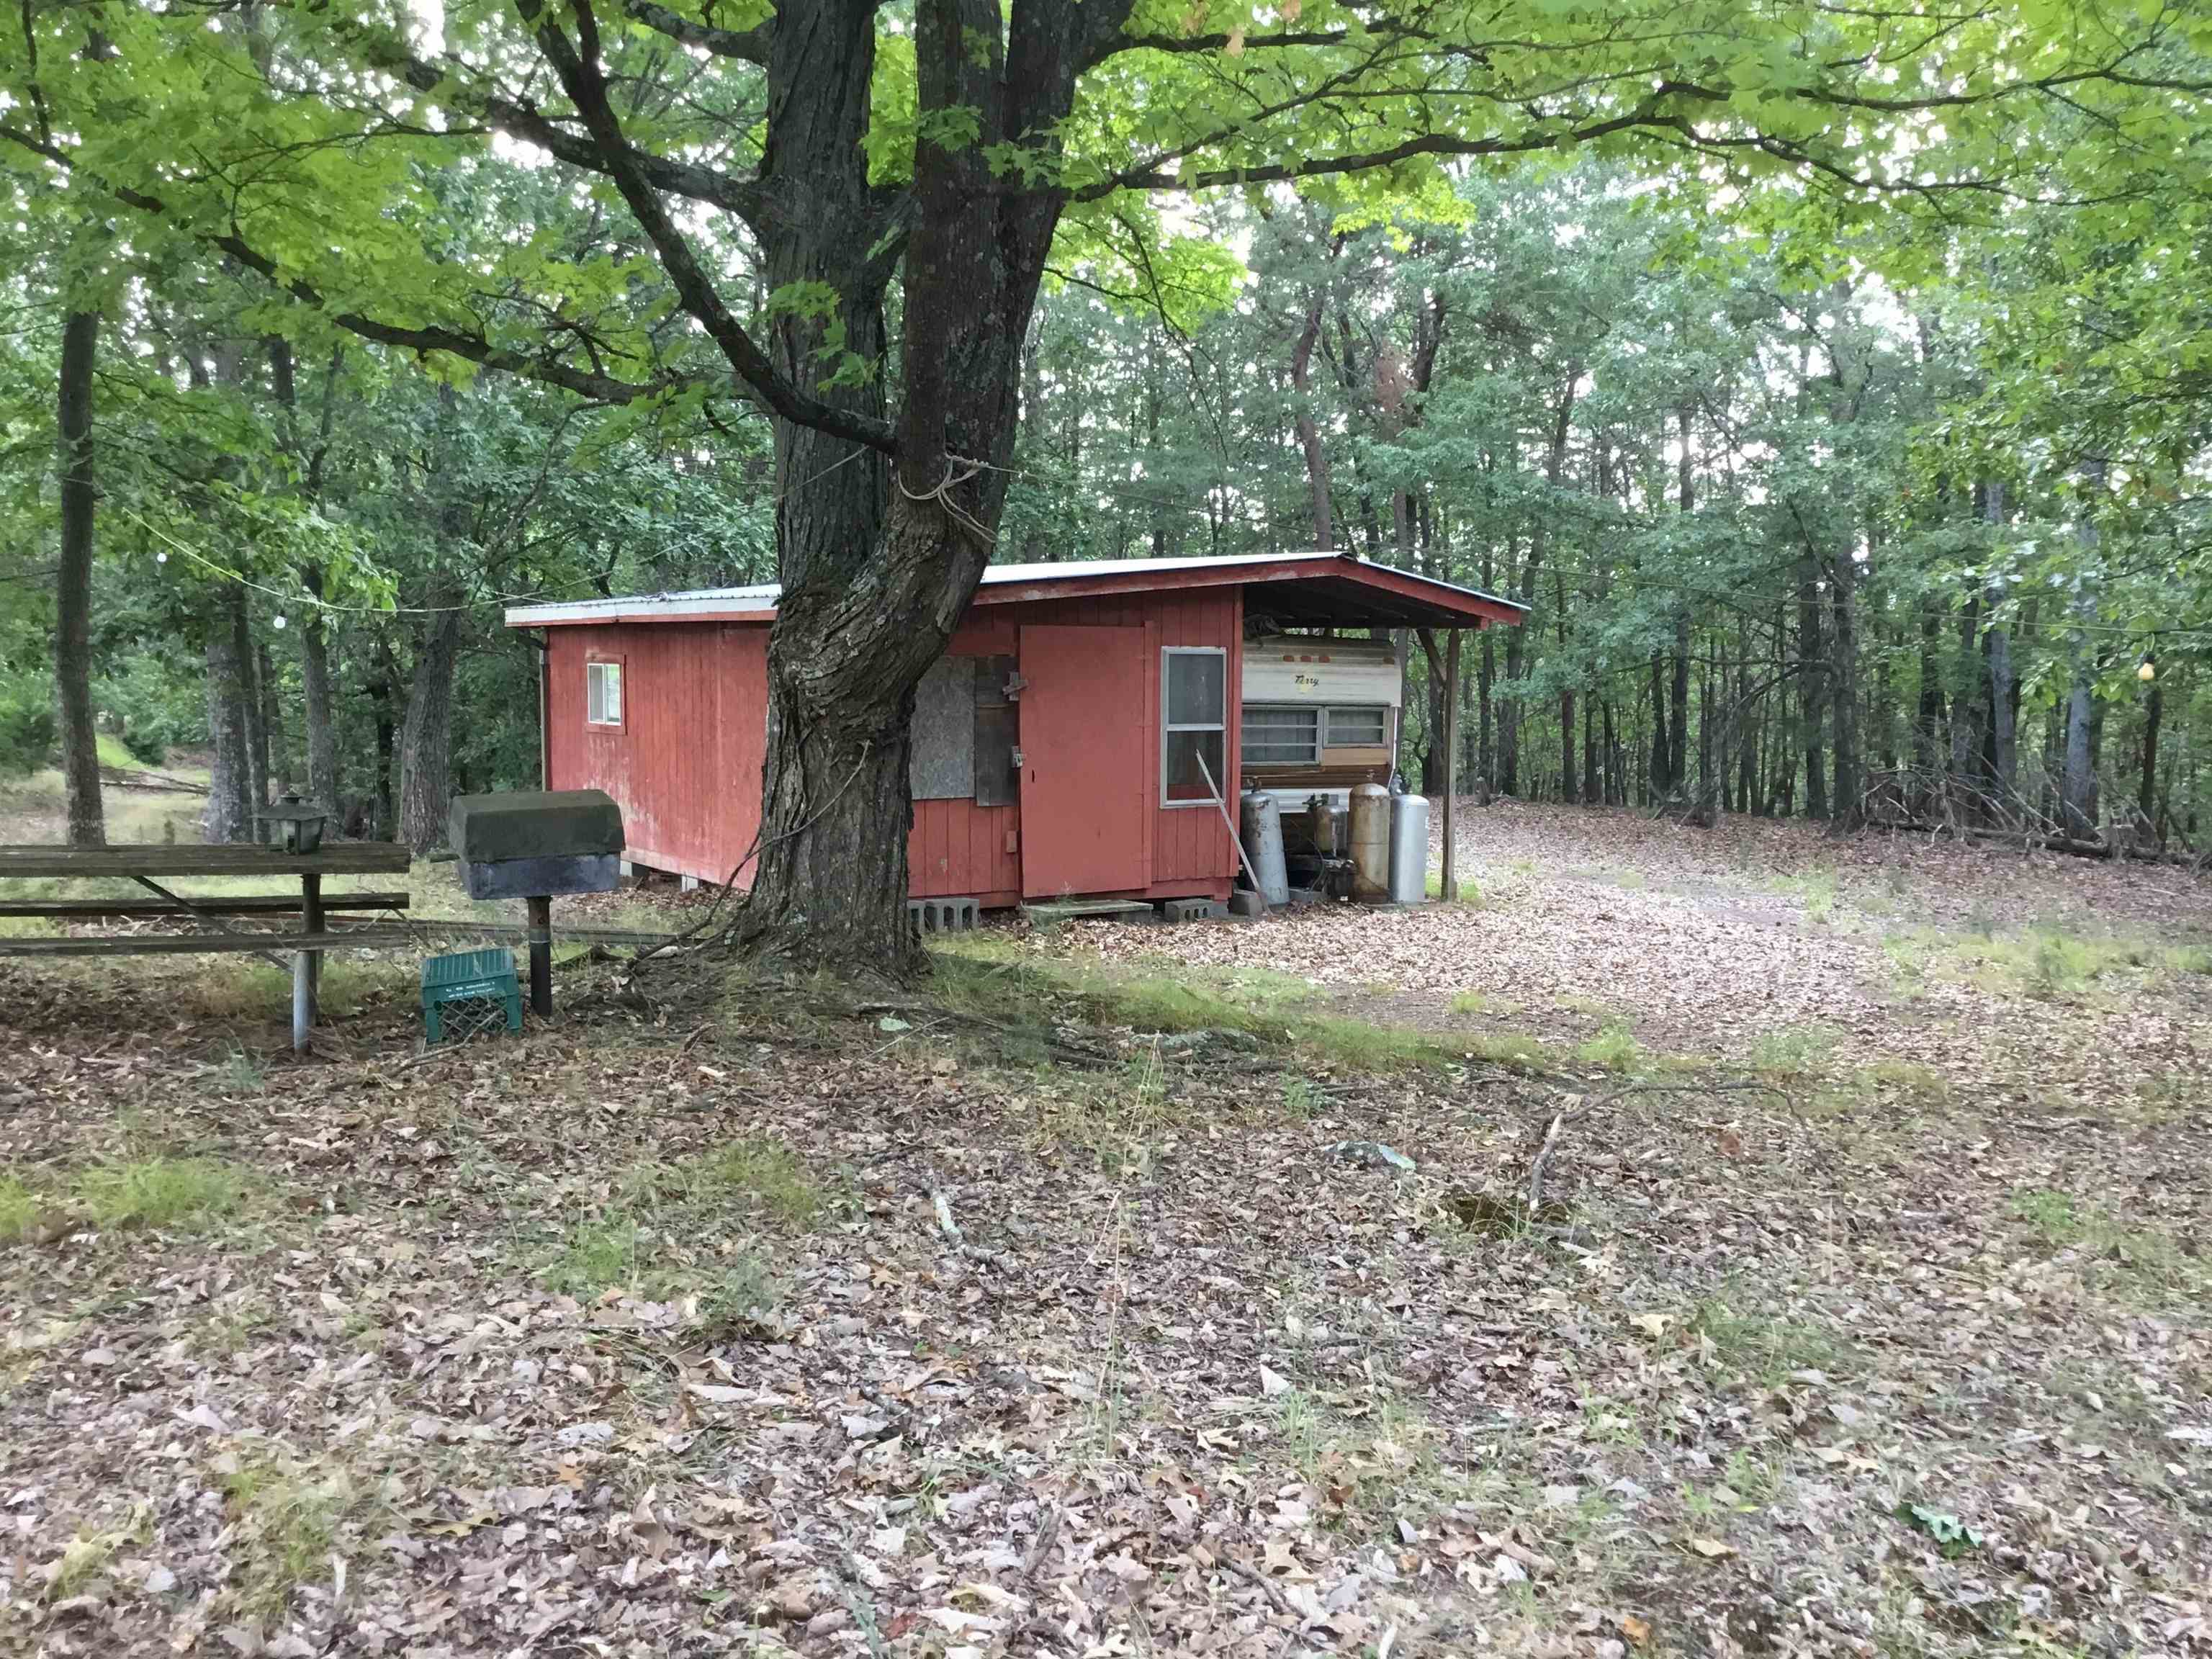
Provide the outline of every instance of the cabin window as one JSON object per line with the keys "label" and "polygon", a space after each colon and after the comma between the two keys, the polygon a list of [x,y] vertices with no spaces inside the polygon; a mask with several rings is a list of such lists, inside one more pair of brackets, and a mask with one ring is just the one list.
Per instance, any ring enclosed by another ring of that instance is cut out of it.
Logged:
{"label": "cabin window", "polygon": [[1388,742],[1388,710],[1383,706],[1361,706],[1354,707],[1331,707],[1328,711],[1326,743],[1328,747],[1352,746],[1381,746]]}
{"label": "cabin window", "polygon": [[1311,765],[1318,763],[1321,741],[1321,710],[1312,707],[1245,705],[1241,714],[1241,760],[1245,766]]}
{"label": "cabin window", "polygon": [[612,661],[592,661],[586,663],[586,721],[592,726],[619,727],[623,724],[622,664]]}
{"label": "cabin window", "polygon": [[1225,787],[1226,652],[1219,647],[1169,647],[1163,651],[1163,714],[1162,804],[1170,806],[1206,805],[1221,799],[1220,790]]}

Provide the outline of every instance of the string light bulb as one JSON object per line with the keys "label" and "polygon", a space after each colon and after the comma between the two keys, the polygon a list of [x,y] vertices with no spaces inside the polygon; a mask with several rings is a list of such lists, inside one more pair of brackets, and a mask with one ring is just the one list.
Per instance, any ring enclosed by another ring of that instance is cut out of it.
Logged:
{"label": "string light bulb", "polygon": [[286,626],[286,617],[282,613],[276,613],[273,618],[273,626],[275,629],[282,631]]}
{"label": "string light bulb", "polygon": [[2154,657],[2147,653],[2138,666],[2137,676],[2140,682],[2151,683],[2156,679],[2156,669]]}

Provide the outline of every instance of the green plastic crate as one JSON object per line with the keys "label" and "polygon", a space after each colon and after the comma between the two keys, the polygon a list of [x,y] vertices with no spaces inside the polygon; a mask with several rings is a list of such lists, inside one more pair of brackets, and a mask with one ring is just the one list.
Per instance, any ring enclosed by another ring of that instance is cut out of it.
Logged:
{"label": "green plastic crate", "polygon": [[421,969],[421,993],[428,1045],[434,1046],[451,1037],[459,1041],[491,1027],[502,1009],[507,1030],[521,1030],[521,998],[513,951],[497,948],[442,955],[427,959]]}

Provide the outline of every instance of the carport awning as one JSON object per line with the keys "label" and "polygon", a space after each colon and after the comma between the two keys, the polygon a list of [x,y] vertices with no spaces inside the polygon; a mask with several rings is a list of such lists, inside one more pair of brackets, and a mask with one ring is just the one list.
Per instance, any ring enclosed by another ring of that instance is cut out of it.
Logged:
{"label": "carport awning", "polygon": [[1311,552],[1219,559],[1152,559],[995,567],[987,571],[974,602],[979,605],[1022,602],[1084,594],[1133,592],[1223,586],[1242,586],[1247,617],[1271,620],[1285,628],[1422,628],[1442,630],[1521,623],[1528,608],[1513,601],[1425,575],[1340,554]]}

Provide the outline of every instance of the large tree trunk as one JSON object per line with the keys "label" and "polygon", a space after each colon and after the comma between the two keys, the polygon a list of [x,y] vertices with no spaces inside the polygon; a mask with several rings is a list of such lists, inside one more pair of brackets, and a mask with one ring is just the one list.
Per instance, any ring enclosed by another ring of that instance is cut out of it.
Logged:
{"label": "large tree trunk", "polygon": [[[1117,26],[1127,6],[1016,8],[1002,64],[998,44],[1006,24],[995,0],[922,0],[915,21],[916,88],[923,110],[964,109],[975,116],[980,139],[918,143],[913,192],[920,205],[904,253],[902,393],[892,464],[811,429],[777,422],[782,594],[769,642],[767,772],[757,871],[742,931],[757,944],[842,966],[900,973],[921,959],[907,917],[908,736],[915,687],[956,629],[987,562],[1001,513],[1018,414],[1020,356],[1060,208],[1048,194],[1008,192],[991,171],[990,152],[1015,136],[1040,147],[1071,107],[1084,31]],[[764,234],[773,283],[813,280],[836,293],[848,349],[874,357],[883,351],[882,286],[890,268],[877,246],[864,149],[876,9],[872,0],[826,0],[778,20],[769,55],[769,176],[806,189],[807,211],[778,219]],[[781,367],[796,380],[814,384],[823,319],[788,316],[775,338]],[[862,414],[880,408],[881,391],[872,385],[828,388],[823,395]]]}
{"label": "large tree trunk", "polygon": [[61,515],[54,649],[58,712],[70,845],[94,847],[104,843],[104,817],[91,688],[90,608],[97,497],[93,433],[94,373],[100,318],[97,312],[72,312],[64,322],[58,391]]}
{"label": "large tree trunk", "polygon": [[447,578],[431,584],[428,604],[436,609],[426,620],[416,654],[400,736],[399,838],[417,854],[427,852],[446,839],[452,799],[450,762],[452,690],[462,620],[457,586]]}
{"label": "large tree trunk", "polygon": [[212,751],[209,798],[203,821],[203,837],[210,843],[243,842],[254,839],[251,759],[251,681],[246,649],[246,590],[233,581],[216,583],[215,605],[206,619],[204,653],[208,715]]}

